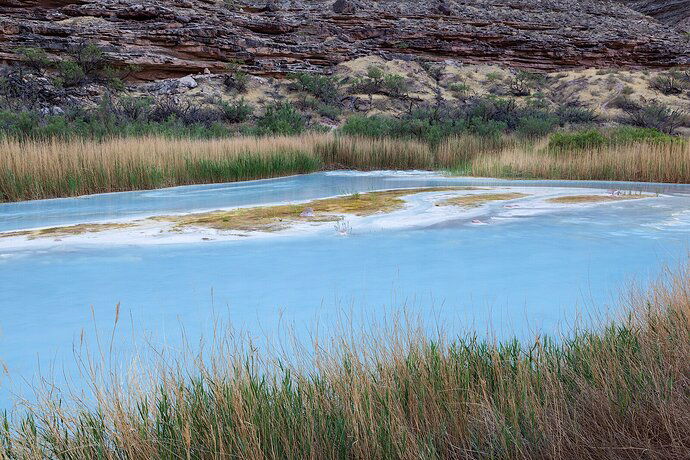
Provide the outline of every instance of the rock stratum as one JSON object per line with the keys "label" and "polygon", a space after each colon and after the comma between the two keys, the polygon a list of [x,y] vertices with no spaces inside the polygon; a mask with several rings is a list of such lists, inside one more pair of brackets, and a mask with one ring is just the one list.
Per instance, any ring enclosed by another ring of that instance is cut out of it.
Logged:
{"label": "rock stratum", "polygon": [[114,66],[137,65],[139,79],[150,80],[180,76],[209,70],[222,72],[229,61],[241,61],[252,74],[275,76],[294,71],[327,71],[337,64],[368,55],[377,55],[387,59],[453,60],[465,63],[487,63],[547,71],[583,67],[621,67],[658,68],[690,65],[690,4],[687,0],[633,1],[575,0],[439,0],[425,1],[397,0],[368,1],[358,0],[264,0],[260,3],[234,0],[0,0],[0,60],[9,63],[19,60],[17,47],[39,47],[59,58],[71,48],[86,41],[96,43],[107,52],[108,59]]}

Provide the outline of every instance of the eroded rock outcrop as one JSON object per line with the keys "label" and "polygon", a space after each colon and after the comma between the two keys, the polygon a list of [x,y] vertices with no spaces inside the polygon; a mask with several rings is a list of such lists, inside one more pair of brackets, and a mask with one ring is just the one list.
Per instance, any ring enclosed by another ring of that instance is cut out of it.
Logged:
{"label": "eroded rock outcrop", "polygon": [[275,75],[298,70],[323,70],[339,63],[367,55],[402,58],[449,59],[470,63],[491,63],[545,70],[585,66],[665,67],[690,64],[690,39],[677,26],[685,23],[688,1],[681,0],[628,2],[624,4],[607,1],[569,0],[444,0],[440,2],[337,0],[259,0],[255,2],[231,0],[0,0],[0,60],[9,62],[17,60],[16,48],[22,46],[40,47],[59,57],[81,41],[93,41],[103,48],[114,65],[136,64],[139,69],[138,78],[150,80],[187,75],[208,69],[219,72],[229,61],[240,60],[255,74]]}
{"label": "eroded rock outcrop", "polygon": [[690,32],[690,1],[686,0],[636,0],[632,1],[626,0],[618,0],[624,2],[630,7],[635,10],[650,16],[665,24],[682,29],[687,32]]}

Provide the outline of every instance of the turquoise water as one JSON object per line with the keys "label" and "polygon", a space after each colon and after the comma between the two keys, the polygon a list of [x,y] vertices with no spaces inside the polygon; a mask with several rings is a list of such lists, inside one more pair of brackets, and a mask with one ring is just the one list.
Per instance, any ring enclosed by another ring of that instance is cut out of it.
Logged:
{"label": "turquoise water", "polygon": [[400,307],[434,324],[442,324],[450,334],[470,329],[505,336],[530,337],[537,333],[553,333],[573,322],[618,304],[620,292],[633,281],[643,282],[659,274],[663,265],[685,261],[690,233],[690,188],[683,186],[449,179],[425,173],[405,174],[324,173],[248,183],[190,187],[0,205],[0,231],[15,229],[305,199],[381,189],[452,184],[503,184],[540,187],[567,186],[645,190],[667,194],[660,198],[562,210],[513,218],[494,225],[469,225],[466,218],[402,229],[353,231],[346,238],[331,232],[306,235],[187,244],[143,245],[135,244],[93,246],[55,242],[51,247],[0,250],[0,358],[10,373],[0,383],[0,408],[10,406],[13,392],[25,393],[37,369],[72,372],[73,343],[96,331],[109,341],[118,303],[120,307],[120,323],[113,342],[125,348],[133,329],[151,337],[153,342],[176,345],[182,325],[190,341],[210,332],[218,317],[257,337],[276,333],[281,324],[293,324],[298,335],[304,335],[319,322],[319,332],[327,335],[329,324],[338,312],[349,311],[362,318],[384,317]]}

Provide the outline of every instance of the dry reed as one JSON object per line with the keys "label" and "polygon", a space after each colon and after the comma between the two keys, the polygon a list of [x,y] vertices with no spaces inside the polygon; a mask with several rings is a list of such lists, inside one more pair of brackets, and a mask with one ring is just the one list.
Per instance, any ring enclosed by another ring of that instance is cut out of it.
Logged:
{"label": "dry reed", "polygon": [[505,149],[498,154],[480,155],[472,160],[469,172],[473,175],[499,177],[589,180],[610,180],[675,183],[690,183],[690,142],[655,143],[650,141],[616,146],[601,147],[569,152],[552,152],[523,145]]}
{"label": "dry reed", "polygon": [[111,139],[107,140],[33,141],[0,140],[0,201],[13,201],[165,187],[170,186],[266,178],[336,168],[367,169],[450,169],[464,174],[499,177],[527,177],[559,179],[623,180],[690,183],[690,142],[640,143],[569,152],[550,152],[539,143],[519,141],[511,137],[487,138],[468,136],[448,138],[436,146],[413,140],[379,139],[341,136],[332,134],[307,134],[294,137],[243,137],[213,140],[190,140],[156,137]]}

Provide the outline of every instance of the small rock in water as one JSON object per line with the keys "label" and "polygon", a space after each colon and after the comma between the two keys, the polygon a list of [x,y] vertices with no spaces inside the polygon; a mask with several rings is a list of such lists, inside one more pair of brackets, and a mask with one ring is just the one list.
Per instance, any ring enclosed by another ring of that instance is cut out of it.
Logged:
{"label": "small rock in water", "polygon": [[314,212],[313,208],[307,207],[309,208],[305,208],[300,215],[300,217],[314,217]]}

